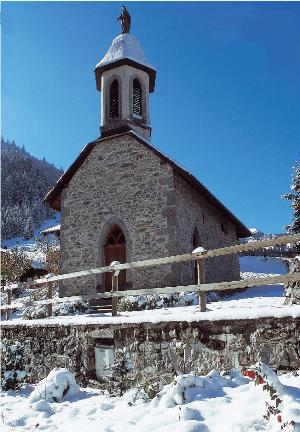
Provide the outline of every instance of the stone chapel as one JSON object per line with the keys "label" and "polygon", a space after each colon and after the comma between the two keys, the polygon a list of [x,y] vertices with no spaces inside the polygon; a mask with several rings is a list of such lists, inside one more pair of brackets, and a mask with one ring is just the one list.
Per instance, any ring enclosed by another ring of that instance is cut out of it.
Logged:
{"label": "stone chapel", "polygon": [[[108,51],[95,68],[96,87],[101,94],[101,118],[100,137],[86,145],[76,159],[46,196],[44,201],[52,208],[61,212],[60,253],[60,273],[66,273],[108,265],[113,261],[127,262],[168,256],[190,252],[198,246],[208,249],[223,247],[236,244],[239,238],[251,235],[248,229],[195,177],[153,146],[151,139],[149,96],[155,89],[156,71],[146,57],[137,39],[129,32],[130,26],[127,21],[127,27],[122,25],[123,32],[114,39]],[[195,263],[187,263],[122,271],[119,277],[119,290],[184,285],[195,283]],[[69,280],[60,285],[60,296],[87,294],[111,289],[111,274],[105,274]],[[206,260],[206,282],[239,280],[239,262],[237,254]]]}

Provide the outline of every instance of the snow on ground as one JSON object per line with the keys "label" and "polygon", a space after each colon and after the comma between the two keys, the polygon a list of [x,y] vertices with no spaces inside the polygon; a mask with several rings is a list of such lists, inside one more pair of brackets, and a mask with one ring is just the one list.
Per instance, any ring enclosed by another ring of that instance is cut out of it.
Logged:
{"label": "snow on ground", "polygon": [[[5,247],[9,249],[16,247],[21,247],[24,251],[33,252],[37,250],[36,238],[40,236],[41,231],[42,231],[57,225],[60,223],[60,214],[56,212],[55,218],[46,220],[37,228],[34,231],[34,236],[27,240],[22,237],[16,237],[1,241],[1,247]],[[31,258],[30,256],[27,257]]]}
{"label": "snow on ground", "polygon": [[161,309],[129,312],[118,312],[118,316],[112,317],[110,313],[87,314],[51,317],[46,319],[24,320],[17,318],[7,321],[2,321],[1,326],[8,326],[15,324],[25,326],[44,325],[42,326],[79,324],[80,325],[95,324],[103,325],[137,323],[156,323],[168,321],[184,321],[188,322],[210,320],[210,321],[227,320],[256,319],[267,317],[274,317],[278,318],[287,317],[291,317],[295,318],[300,317],[300,305],[283,305],[283,297],[267,297],[259,296],[251,298],[247,298],[245,293],[232,295],[227,299],[208,304],[206,312],[200,312],[198,306],[193,306],[166,308]]}
{"label": "snow on ground", "polygon": [[[47,431],[52,432],[78,432],[84,430],[91,432],[226,432],[250,432],[259,431],[280,432],[280,423],[274,421],[271,428],[265,425],[263,417],[266,412],[267,391],[263,391],[262,385],[255,386],[254,382],[244,377],[237,371],[232,370],[226,373],[211,372],[205,376],[181,375],[175,378],[173,383],[164,386],[161,392],[150,401],[142,389],[134,388],[121,397],[110,397],[99,390],[84,388],[78,393],[66,395],[61,402],[32,401],[29,394],[33,389],[29,387],[17,394],[12,391],[2,392],[1,403],[1,432]],[[300,405],[299,396],[300,377],[289,373],[280,377],[282,385],[285,406],[293,404],[292,415],[295,421],[299,421]]]}

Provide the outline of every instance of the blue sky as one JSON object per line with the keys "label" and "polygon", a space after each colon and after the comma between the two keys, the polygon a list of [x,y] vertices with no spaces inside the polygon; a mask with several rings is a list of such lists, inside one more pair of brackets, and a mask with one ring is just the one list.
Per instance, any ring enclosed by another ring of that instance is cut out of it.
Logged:
{"label": "blue sky", "polygon": [[[148,58],[158,70],[155,93],[151,95],[150,103],[153,144],[191,171],[207,187],[248,227],[256,227],[266,232],[283,232],[283,226],[290,221],[291,213],[288,202],[281,200],[280,195],[288,191],[293,163],[299,158],[300,146],[300,2],[126,2],[132,17],[132,33],[139,39]],[[100,110],[100,94],[96,89],[93,68],[106,52],[113,38],[119,34],[118,18],[122,2],[2,2],[2,133],[4,137],[22,145],[32,154],[65,169],[71,164],[85,144],[99,136]]]}

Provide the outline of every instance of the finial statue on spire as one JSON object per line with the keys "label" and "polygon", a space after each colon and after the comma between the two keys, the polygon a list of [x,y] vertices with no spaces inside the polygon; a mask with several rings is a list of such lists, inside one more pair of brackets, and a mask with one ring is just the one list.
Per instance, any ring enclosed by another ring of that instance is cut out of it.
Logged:
{"label": "finial statue on spire", "polygon": [[130,31],[131,21],[131,17],[125,6],[123,4],[122,8],[122,12],[119,18],[116,19],[121,21],[121,24],[122,34],[129,33]]}

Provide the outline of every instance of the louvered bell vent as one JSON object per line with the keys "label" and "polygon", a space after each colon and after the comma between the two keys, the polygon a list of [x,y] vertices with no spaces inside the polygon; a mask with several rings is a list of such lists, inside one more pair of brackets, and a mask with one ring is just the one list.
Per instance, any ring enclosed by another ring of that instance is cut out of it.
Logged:
{"label": "louvered bell vent", "polygon": [[141,85],[138,79],[134,79],[133,84],[133,115],[138,117],[142,117],[142,92]]}

